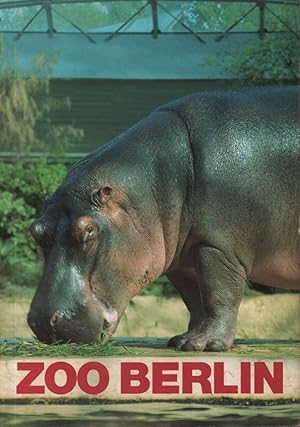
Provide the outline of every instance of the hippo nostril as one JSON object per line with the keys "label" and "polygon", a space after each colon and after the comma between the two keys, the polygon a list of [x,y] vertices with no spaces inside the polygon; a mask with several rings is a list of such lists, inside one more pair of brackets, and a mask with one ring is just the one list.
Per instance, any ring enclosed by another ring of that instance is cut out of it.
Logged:
{"label": "hippo nostril", "polygon": [[51,327],[54,327],[55,324],[59,318],[59,317],[56,312],[55,312],[50,319],[50,323]]}
{"label": "hippo nostril", "polygon": [[94,229],[91,225],[90,225],[86,227],[86,229],[89,234],[93,233]]}

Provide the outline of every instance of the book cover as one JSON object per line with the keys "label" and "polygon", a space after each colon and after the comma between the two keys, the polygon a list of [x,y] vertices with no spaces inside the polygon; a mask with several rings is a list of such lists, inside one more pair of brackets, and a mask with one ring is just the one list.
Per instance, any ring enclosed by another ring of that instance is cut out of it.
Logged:
{"label": "book cover", "polygon": [[59,1],[0,2],[0,256],[1,260],[0,307],[0,424],[4,426],[108,426],[297,426],[300,418],[299,307],[300,251],[299,149],[297,67],[298,22],[295,2],[285,5],[268,1],[253,4],[247,2],[155,1]]}

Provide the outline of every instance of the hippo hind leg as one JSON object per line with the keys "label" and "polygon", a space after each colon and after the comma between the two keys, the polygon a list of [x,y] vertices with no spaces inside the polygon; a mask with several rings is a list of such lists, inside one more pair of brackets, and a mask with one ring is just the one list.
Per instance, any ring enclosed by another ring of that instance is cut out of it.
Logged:
{"label": "hippo hind leg", "polygon": [[245,284],[245,273],[243,268],[237,260],[233,263],[221,250],[206,246],[199,246],[195,251],[196,266],[197,274],[197,282],[199,291],[197,299],[197,293],[194,287],[193,297],[194,301],[189,307],[191,314],[191,318],[189,330],[185,333],[175,337],[170,340],[169,344],[180,350],[187,351],[224,351],[231,347],[235,335],[237,320],[238,309],[242,298]]}

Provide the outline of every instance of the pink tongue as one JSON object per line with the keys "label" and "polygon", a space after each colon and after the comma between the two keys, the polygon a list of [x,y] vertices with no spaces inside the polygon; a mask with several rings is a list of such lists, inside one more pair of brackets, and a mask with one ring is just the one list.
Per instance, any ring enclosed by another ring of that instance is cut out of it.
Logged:
{"label": "pink tongue", "polygon": [[107,323],[111,324],[116,322],[118,319],[118,315],[117,311],[113,308],[112,307],[110,308],[105,308],[104,311],[104,319],[105,319]]}

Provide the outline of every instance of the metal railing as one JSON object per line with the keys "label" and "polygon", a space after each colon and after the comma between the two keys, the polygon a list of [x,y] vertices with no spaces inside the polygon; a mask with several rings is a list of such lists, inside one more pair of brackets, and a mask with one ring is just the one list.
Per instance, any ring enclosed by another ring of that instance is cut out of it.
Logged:
{"label": "metal railing", "polygon": [[[0,1],[0,11],[5,10],[35,6],[40,7],[17,33],[16,40],[23,36],[31,25],[40,14],[44,13],[46,17],[47,27],[45,30],[51,38],[58,32],[55,27],[55,16],[58,16],[86,37],[89,42],[96,43],[95,39],[88,31],[84,30],[77,24],[54,6],[58,5],[98,3],[105,4],[113,3],[115,0],[17,0],[13,1]],[[260,38],[264,37],[266,32],[265,23],[267,13],[271,14],[287,31],[293,33],[298,40],[299,38],[298,32],[293,29],[285,20],[271,9],[268,5],[287,5],[293,7],[298,7],[298,1],[294,0],[258,0],[254,1],[248,0],[197,0],[192,3],[232,3],[249,4],[249,9],[231,23],[226,30],[217,34],[216,41],[221,41],[227,34],[231,32],[243,21],[258,9],[259,13],[259,17],[257,25],[257,30],[252,32],[259,34]],[[152,30],[150,34],[157,39],[162,32],[160,26],[160,12],[162,11],[169,16],[181,27],[183,31],[192,34],[202,43],[206,43],[200,32],[193,29],[185,21],[182,17],[178,17],[170,10],[165,5],[169,3],[172,4],[173,0],[166,1],[154,0],[149,0],[140,5],[141,1],[137,1],[138,9],[115,30],[109,33],[106,39],[107,42],[117,35],[122,33],[122,30],[148,7],[151,8]],[[191,0],[184,0],[176,3],[191,3]],[[130,0],[121,0],[121,2],[127,2]],[[0,23],[0,33],[1,31],[1,21]]]}

